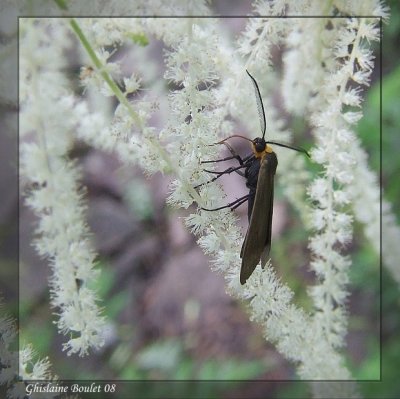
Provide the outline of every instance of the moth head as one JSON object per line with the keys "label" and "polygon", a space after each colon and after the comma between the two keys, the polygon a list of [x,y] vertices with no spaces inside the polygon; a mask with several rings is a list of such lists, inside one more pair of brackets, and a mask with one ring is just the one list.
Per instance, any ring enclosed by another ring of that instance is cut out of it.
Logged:
{"label": "moth head", "polygon": [[253,150],[256,155],[264,152],[266,148],[266,141],[262,138],[261,138],[258,137],[253,140],[252,139]]}

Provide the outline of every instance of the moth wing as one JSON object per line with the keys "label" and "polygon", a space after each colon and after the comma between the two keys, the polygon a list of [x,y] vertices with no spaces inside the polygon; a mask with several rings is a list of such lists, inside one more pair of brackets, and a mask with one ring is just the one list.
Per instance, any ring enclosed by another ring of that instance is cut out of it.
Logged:
{"label": "moth wing", "polygon": [[265,155],[262,160],[259,172],[256,192],[254,200],[254,204],[246,236],[241,250],[242,266],[241,265],[240,281],[243,285],[253,272],[261,258],[263,268],[266,263],[270,251],[271,241],[273,205],[274,183],[274,176],[277,165],[276,155],[273,153]]}

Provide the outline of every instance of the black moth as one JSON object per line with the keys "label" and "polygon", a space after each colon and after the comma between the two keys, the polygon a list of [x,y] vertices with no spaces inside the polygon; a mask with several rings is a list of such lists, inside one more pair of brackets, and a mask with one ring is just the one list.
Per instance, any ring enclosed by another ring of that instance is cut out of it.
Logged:
{"label": "black moth", "polygon": [[[231,167],[221,172],[206,170],[210,173],[217,174],[214,178],[195,187],[196,188],[216,180],[223,175],[235,172],[246,178],[246,185],[249,190],[248,194],[224,206],[212,209],[200,208],[207,211],[215,211],[227,208],[235,209],[244,203],[248,201],[248,214],[249,226],[242,246],[240,255],[242,260],[240,275],[240,281],[243,285],[251,275],[260,261],[263,268],[266,264],[271,246],[271,234],[273,209],[274,177],[278,163],[276,155],[268,144],[273,144],[308,154],[306,150],[277,142],[265,141],[266,123],[264,107],[257,82],[250,73],[246,70],[254,85],[259,116],[261,125],[262,137],[258,137],[252,140],[239,135],[233,135],[217,143],[226,145],[232,156],[217,160],[201,162],[206,163],[220,162],[235,159],[240,163],[237,167]],[[226,141],[234,137],[239,137],[252,142],[252,153],[244,158],[240,157]]]}

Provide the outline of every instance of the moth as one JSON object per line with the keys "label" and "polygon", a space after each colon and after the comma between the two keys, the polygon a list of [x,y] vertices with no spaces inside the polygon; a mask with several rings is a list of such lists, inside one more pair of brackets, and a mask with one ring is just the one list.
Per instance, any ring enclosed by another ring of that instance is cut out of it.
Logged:
{"label": "moth", "polygon": [[[249,190],[248,194],[224,206],[212,209],[200,208],[207,211],[216,211],[227,208],[234,209],[247,202],[248,206],[248,218],[249,224],[240,254],[242,261],[240,273],[240,283],[244,285],[260,262],[263,268],[267,262],[271,246],[272,224],[274,196],[274,179],[278,163],[277,156],[269,144],[276,145],[304,153],[309,156],[308,152],[302,148],[296,147],[283,143],[265,140],[266,126],[265,112],[258,84],[253,76],[246,70],[254,86],[257,105],[261,128],[262,136],[252,140],[240,135],[232,135],[215,144],[224,144],[232,155],[222,159],[207,161],[202,161],[202,164],[220,162],[236,159],[240,165],[234,167],[230,167],[223,171],[204,170],[217,176],[195,187],[196,188],[214,181],[224,175],[235,172],[242,176],[246,179],[246,185]],[[237,154],[234,149],[225,141],[237,137],[250,141],[252,148],[252,152],[244,158]]]}

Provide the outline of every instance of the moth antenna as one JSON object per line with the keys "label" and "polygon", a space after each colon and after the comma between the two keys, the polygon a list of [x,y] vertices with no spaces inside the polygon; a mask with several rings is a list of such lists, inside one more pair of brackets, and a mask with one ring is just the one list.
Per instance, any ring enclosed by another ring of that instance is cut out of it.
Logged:
{"label": "moth antenna", "polygon": [[247,73],[252,80],[255,90],[257,107],[258,111],[262,134],[262,138],[264,139],[266,131],[266,120],[264,108],[259,88],[257,83],[254,77],[246,70]]}
{"label": "moth antenna", "polygon": [[300,147],[295,147],[288,144],[281,143],[272,141],[265,142],[268,144],[278,145],[279,146],[290,149],[300,152],[305,153],[310,159],[310,156],[308,152],[304,149]]}
{"label": "moth antenna", "polygon": [[252,140],[244,136],[240,135],[234,135],[230,136],[214,144],[222,144],[227,140],[231,138],[241,138],[246,140],[252,142]]}

